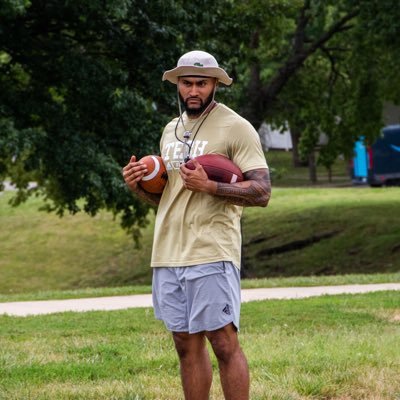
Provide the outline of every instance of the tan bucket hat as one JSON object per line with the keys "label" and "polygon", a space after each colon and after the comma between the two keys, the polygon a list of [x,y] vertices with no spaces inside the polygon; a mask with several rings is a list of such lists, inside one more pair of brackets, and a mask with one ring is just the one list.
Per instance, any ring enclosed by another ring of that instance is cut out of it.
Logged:
{"label": "tan bucket hat", "polygon": [[233,81],[223,69],[219,67],[218,63],[212,55],[206,52],[197,50],[186,53],[178,59],[177,67],[171,70],[165,71],[161,80],[167,80],[175,84],[178,82],[178,77],[185,76],[198,76],[213,77],[218,79],[222,83],[229,86]]}

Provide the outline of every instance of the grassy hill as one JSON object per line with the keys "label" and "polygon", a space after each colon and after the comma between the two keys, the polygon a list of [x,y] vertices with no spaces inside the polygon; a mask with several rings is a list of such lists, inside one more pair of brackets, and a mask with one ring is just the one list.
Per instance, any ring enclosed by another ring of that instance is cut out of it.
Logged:
{"label": "grassy hill", "polygon": [[0,196],[0,219],[1,223],[0,238],[0,293],[15,293],[53,289],[64,290],[85,287],[96,287],[124,285],[130,283],[149,283],[149,257],[152,240],[152,223],[143,232],[142,247],[135,250],[133,240],[121,228],[110,213],[102,212],[93,218],[81,213],[74,216],[67,215],[62,218],[38,210],[43,203],[41,199],[33,198],[17,208],[9,207],[8,200],[12,194],[8,191]]}
{"label": "grassy hill", "polygon": [[[270,168],[274,187],[305,187],[310,185],[309,172],[309,168],[306,166],[293,168],[292,153],[288,151],[272,150],[266,153],[266,157]],[[340,156],[331,167],[331,179],[329,179],[328,170],[324,167],[317,164],[317,183],[313,186],[324,187],[337,187],[350,186],[351,182],[348,163]],[[316,156],[318,159],[318,154]]]}
{"label": "grassy hill", "polygon": [[[245,210],[243,224],[245,273],[247,277],[307,276],[358,273],[379,273],[400,271],[400,217],[398,211],[400,188],[371,189],[367,188],[275,188],[269,205],[266,209],[250,208]],[[133,243],[109,213],[101,212],[95,219],[83,214],[61,218],[55,215],[37,211],[42,203],[40,199],[33,198],[18,208],[11,208],[7,202],[11,195],[8,191],[0,195],[0,294],[26,293],[47,290],[68,290],[89,287],[111,287],[150,283],[151,273],[149,264],[154,216],[150,216],[150,225],[143,231],[142,248],[135,249]]]}
{"label": "grassy hill", "polygon": [[247,209],[244,218],[244,264],[249,277],[279,276],[326,275],[338,274],[391,272],[400,270],[400,217],[398,210],[400,195],[400,188],[388,188],[381,190],[365,188],[317,189],[303,188],[305,189],[275,189],[270,205],[266,210]]}

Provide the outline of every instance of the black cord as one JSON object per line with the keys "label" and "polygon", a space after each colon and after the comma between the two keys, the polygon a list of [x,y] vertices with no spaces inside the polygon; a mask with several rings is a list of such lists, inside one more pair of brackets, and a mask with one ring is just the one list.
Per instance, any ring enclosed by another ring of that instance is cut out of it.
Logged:
{"label": "black cord", "polygon": [[200,124],[190,144],[188,142],[189,137],[185,138],[187,140],[182,140],[178,138],[177,133],[177,128],[179,124],[181,117],[179,117],[177,123],[175,127],[175,136],[177,140],[187,146],[188,146],[188,154],[186,158],[184,160],[185,163],[189,161],[190,159],[190,154],[193,143],[201,127],[207,118],[210,113],[211,112],[208,112],[203,120]]}

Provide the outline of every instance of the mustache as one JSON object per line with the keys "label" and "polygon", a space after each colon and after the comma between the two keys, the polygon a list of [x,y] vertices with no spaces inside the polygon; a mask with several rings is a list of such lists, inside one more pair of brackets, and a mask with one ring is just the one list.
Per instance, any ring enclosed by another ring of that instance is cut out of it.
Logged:
{"label": "mustache", "polygon": [[186,100],[185,98],[185,102],[184,100],[185,104],[189,101],[192,100],[199,100],[202,104],[203,102],[199,97],[195,96],[190,96],[192,97],[188,97]]}

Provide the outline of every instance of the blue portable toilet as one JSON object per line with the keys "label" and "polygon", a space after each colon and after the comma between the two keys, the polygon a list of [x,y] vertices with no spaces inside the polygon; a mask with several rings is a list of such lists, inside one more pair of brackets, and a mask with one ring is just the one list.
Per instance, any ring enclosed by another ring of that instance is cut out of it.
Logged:
{"label": "blue portable toilet", "polygon": [[366,183],[368,176],[368,153],[366,147],[364,143],[364,137],[360,137],[360,140],[356,141],[354,146],[353,169],[353,180],[357,183]]}

